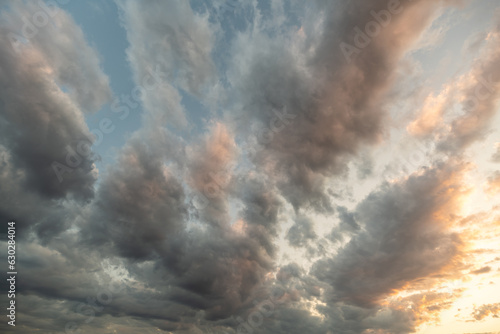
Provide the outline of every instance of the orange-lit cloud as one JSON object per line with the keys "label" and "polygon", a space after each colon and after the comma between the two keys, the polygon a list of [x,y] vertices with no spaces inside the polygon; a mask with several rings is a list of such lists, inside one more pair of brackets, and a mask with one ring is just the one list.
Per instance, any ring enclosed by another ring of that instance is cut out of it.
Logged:
{"label": "orange-lit cloud", "polygon": [[486,304],[475,308],[473,314],[472,313],[473,318],[477,321],[479,321],[489,316],[495,317],[496,318],[500,317],[500,303],[495,303],[497,304]]}
{"label": "orange-lit cloud", "polygon": [[496,171],[495,173],[488,178],[488,183],[486,191],[491,195],[495,195],[499,193],[500,191],[500,171]]}
{"label": "orange-lit cloud", "polygon": [[[440,93],[436,96],[431,93],[425,101],[422,110],[418,113],[417,118],[406,128],[410,133],[417,136],[429,136],[437,141],[439,148],[446,152],[460,150],[477,140],[484,137],[492,119],[495,113],[500,92],[499,86],[500,78],[500,48],[498,47],[500,39],[500,29],[499,25],[493,25],[493,29],[489,34],[485,45],[481,51],[480,58],[473,63],[470,71],[456,79],[444,85]],[[496,20],[500,20],[497,14]]]}
{"label": "orange-lit cloud", "polygon": [[414,120],[406,129],[413,135],[418,136],[426,136],[430,134],[440,126],[442,126],[442,118],[451,102],[452,97],[450,95],[453,88],[449,85],[444,87],[442,91],[436,96],[431,93],[425,100],[424,105],[417,119]]}

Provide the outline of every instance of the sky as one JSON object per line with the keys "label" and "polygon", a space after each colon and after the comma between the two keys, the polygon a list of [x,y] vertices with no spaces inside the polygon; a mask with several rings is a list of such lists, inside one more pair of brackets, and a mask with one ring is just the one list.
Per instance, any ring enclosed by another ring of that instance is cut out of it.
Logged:
{"label": "sky", "polygon": [[8,324],[9,280],[1,280],[2,333],[281,334],[435,334],[500,334],[500,4],[495,0],[233,0],[149,1],[0,0],[0,216],[3,277],[8,278],[8,222],[15,222],[16,261],[15,326]]}

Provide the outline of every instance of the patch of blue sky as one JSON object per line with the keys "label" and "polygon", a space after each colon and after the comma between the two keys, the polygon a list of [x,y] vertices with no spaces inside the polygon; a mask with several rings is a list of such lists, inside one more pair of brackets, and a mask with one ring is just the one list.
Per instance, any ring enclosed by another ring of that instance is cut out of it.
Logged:
{"label": "patch of blue sky", "polygon": [[[76,22],[82,29],[89,44],[96,49],[99,54],[103,71],[108,75],[114,95],[113,99],[120,98],[123,94],[130,95],[135,85],[130,67],[125,53],[129,45],[125,30],[121,25],[117,5],[111,1],[104,1],[90,0],[88,1],[71,1],[63,7],[70,13]],[[112,121],[114,129],[110,134],[103,134],[102,140],[97,140],[98,145],[94,145],[93,150],[102,158],[97,167],[108,165],[113,162],[116,157],[117,148],[122,147],[129,135],[140,127],[140,118],[141,106],[131,108],[128,117],[121,119],[119,114],[115,113],[111,110],[111,104],[107,104],[97,113],[86,115],[86,121],[90,130],[99,131],[101,121],[106,118]]]}

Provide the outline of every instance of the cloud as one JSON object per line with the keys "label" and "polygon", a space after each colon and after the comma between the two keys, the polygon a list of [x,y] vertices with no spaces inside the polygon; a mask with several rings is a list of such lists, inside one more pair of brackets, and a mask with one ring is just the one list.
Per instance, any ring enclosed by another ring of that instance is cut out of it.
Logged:
{"label": "cloud", "polygon": [[460,289],[454,289],[451,293],[430,291],[426,291],[412,294],[410,296],[399,298],[395,301],[391,303],[391,307],[407,314],[411,320],[410,323],[416,327],[422,324],[432,325],[440,323],[440,316],[442,311],[452,308],[454,302],[462,295],[463,291]]}
{"label": "cloud", "polygon": [[461,184],[461,177],[467,166],[460,164],[442,164],[412,175],[405,180],[391,185],[385,185],[371,194],[355,208],[356,221],[361,225],[361,229],[335,257],[322,259],[315,264],[313,272],[317,278],[333,286],[329,302],[344,302],[360,306],[368,307],[378,304],[382,299],[418,279],[434,275],[450,269],[450,263],[458,263],[463,243],[459,235],[447,230],[451,223],[449,216],[460,206],[460,198],[466,191]]}
{"label": "cloud", "polygon": [[[255,123],[258,130],[257,139],[260,143],[252,157],[255,164],[264,170],[274,174],[281,191],[295,208],[310,208],[323,212],[331,212],[332,208],[325,184],[327,178],[345,173],[347,160],[357,153],[361,145],[375,145],[383,139],[389,89],[393,87],[398,62],[429,25],[434,14],[443,3],[422,1],[400,4],[396,14],[391,15],[390,27],[380,28],[380,32],[357,54],[346,60],[340,46],[342,42],[355,43],[357,27],[364,27],[370,22],[376,22],[371,11],[378,13],[387,9],[387,1],[351,2],[343,4],[319,4],[321,11],[324,15],[317,19],[321,23],[319,32],[312,30],[305,24],[298,33],[283,34],[272,40],[257,34],[241,34],[234,44],[237,49],[236,58],[248,60],[237,64],[237,68],[230,70],[230,79],[239,89],[245,114],[241,116],[241,124],[238,128],[244,133],[249,124]],[[340,16],[335,13],[346,13]]]}
{"label": "cloud", "polygon": [[203,215],[211,224],[218,225],[229,225],[229,218],[228,197],[230,190],[230,184],[232,176],[232,165],[234,165],[237,152],[234,137],[227,127],[223,123],[218,123],[213,125],[211,132],[208,137],[204,141],[201,147],[193,149],[189,153],[191,162],[189,166],[189,175],[188,177],[193,188],[204,202]]}
{"label": "cloud", "polygon": [[331,233],[329,234],[329,238],[333,241],[343,241],[345,236],[359,231],[360,227],[356,220],[355,213],[351,212],[344,207],[340,206],[337,209],[340,221],[340,224],[332,229]]}
{"label": "cloud", "polygon": [[[111,90],[109,86],[109,78],[102,72],[100,57],[94,48],[89,45],[81,29],[69,14],[60,8],[53,9],[50,15],[49,23],[40,26],[36,19],[40,13],[47,16],[42,9],[47,8],[34,3],[9,2],[10,16],[3,12],[4,32],[10,43],[9,51],[14,51],[25,60],[18,65],[23,67],[25,71],[31,71],[25,75],[39,76],[39,81],[46,75],[49,80],[46,88],[50,87],[50,82],[57,84],[63,91],[67,91],[73,102],[84,111],[93,112],[99,110],[102,105],[111,99]],[[26,18],[30,24],[26,24]]]}
{"label": "cloud", "polygon": [[478,274],[482,274],[487,273],[491,271],[491,267],[490,266],[487,266],[483,267],[479,269],[472,271],[471,273],[476,275]]}
{"label": "cloud", "polygon": [[[141,125],[117,152],[116,160],[101,170],[89,172],[95,158],[91,153],[60,183],[51,166],[52,161],[67,162],[67,148],[91,137],[84,114],[97,111],[112,98],[107,78],[100,68],[99,59],[69,15],[62,12],[32,39],[16,44],[24,54],[20,58],[6,34],[0,34],[0,61],[2,68],[0,99],[0,175],[1,185],[0,219],[26,221],[18,262],[25,274],[19,283],[21,304],[31,306],[19,311],[23,332],[60,332],[70,321],[78,323],[82,332],[165,333],[240,333],[249,328],[256,333],[410,333],[423,323],[434,323],[464,291],[442,292],[442,286],[466,269],[472,275],[491,271],[484,263],[467,263],[468,238],[490,234],[494,216],[488,214],[459,217],[463,201],[470,191],[465,175],[472,166],[462,158],[439,161],[430,153],[430,166],[386,183],[376,174],[382,157],[363,154],[389,137],[390,110],[396,107],[401,62],[423,44],[422,35],[441,36],[441,30],[432,30],[432,21],[455,1],[403,1],[395,8],[394,1],[298,2],[247,3],[232,14],[244,21],[228,34],[229,18],[216,22],[200,2],[147,2],[116,1],[129,44],[126,52],[142,107]],[[496,90],[473,109],[443,125],[450,104],[457,95],[464,104],[481,82],[481,75],[495,74],[497,31],[492,30],[479,60],[457,83],[449,83],[441,93],[428,95],[421,114],[407,129],[419,139],[438,138],[439,150],[459,153],[486,133],[497,94]],[[109,287],[108,282],[120,282],[121,289],[87,322],[78,306]],[[12,3],[12,12],[2,11],[1,33],[20,28],[16,18],[37,9],[34,4]],[[194,130],[190,98],[211,111],[199,132]],[[348,197],[341,187],[357,168],[359,183]],[[475,320],[499,313],[493,304],[474,309]],[[314,259],[294,258],[303,246]],[[346,57],[345,42],[357,50]],[[224,43],[226,56],[213,48]],[[478,116],[475,126],[469,127],[472,114]],[[487,224],[470,224],[483,219]]]}
{"label": "cloud", "polygon": [[495,145],[496,149],[496,151],[493,155],[491,159],[494,162],[500,162],[500,143],[496,143]]}
{"label": "cloud", "polygon": [[[90,148],[94,140],[84,120],[84,112],[94,112],[110,99],[111,94],[107,77],[101,70],[97,53],[88,45],[81,30],[67,13],[61,10],[51,19],[51,23],[37,29],[37,33],[28,39],[21,36],[23,19],[40,10],[34,3],[14,2],[8,4],[9,11],[1,11],[0,37],[2,73],[0,84],[3,88],[0,93],[0,130],[2,134],[0,141],[0,153],[3,167],[1,197],[7,199],[0,204],[0,217],[4,220],[16,218],[21,229],[30,224],[42,235],[56,234],[66,227],[63,206],[55,201],[63,199],[74,200],[89,200],[93,195],[97,172],[93,164],[95,157]],[[30,205],[30,210],[26,210],[26,205]]]}
{"label": "cloud", "polygon": [[[417,136],[434,138],[437,143],[438,149],[446,153],[460,153],[475,141],[483,139],[488,132],[491,121],[495,113],[499,96],[498,83],[500,76],[498,71],[500,59],[498,45],[498,40],[500,35],[499,24],[499,16],[496,12],[492,29],[487,35],[479,55],[474,61],[469,72],[444,85],[441,91],[437,96],[430,94],[427,98],[417,118],[408,127],[408,131]],[[449,124],[445,118],[451,118]],[[461,108],[460,113],[454,111]]]}
{"label": "cloud", "polygon": [[151,256],[152,252],[164,242],[168,235],[174,235],[182,231],[187,214],[187,210],[184,204],[184,191],[181,184],[162,162],[162,155],[136,134],[123,150],[119,159],[119,164],[108,172],[102,181],[96,204],[96,216],[91,219],[90,229],[97,229],[91,232],[102,242],[113,241],[115,247],[120,255],[133,258],[143,258]]}
{"label": "cloud", "polygon": [[172,96],[180,101],[180,93],[172,89],[171,85],[179,88],[199,98],[203,96],[202,91],[207,89],[207,85],[214,83],[215,66],[211,57],[214,37],[207,16],[203,16],[193,11],[188,3],[173,1],[154,1],[146,3],[125,0],[117,2],[122,14],[123,25],[126,30],[130,46],[127,51],[127,56],[133,69],[136,82],[140,82],[158,67],[163,83],[160,88],[148,93],[142,98],[144,105],[150,112],[165,114],[169,124],[178,127],[184,127],[188,124],[184,110],[177,104],[171,104]]}
{"label": "cloud", "polygon": [[[103,173],[95,202],[91,206],[82,229],[81,247],[92,249],[126,260],[129,276],[154,287],[155,294],[139,287],[130,294],[130,303],[110,306],[105,312],[111,314],[117,313],[144,319],[163,319],[169,323],[161,326],[166,330],[193,330],[204,327],[206,323],[221,321],[235,327],[234,321],[227,318],[247,309],[256,288],[273,267],[272,260],[275,248],[272,241],[276,234],[277,211],[280,204],[273,190],[251,175],[241,174],[233,181],[230,170],[237,155],[236,145],[230,128],[221,122],[214,122],[207,135],[188,143],[168,129],[171,109],[150,102],[153,95],[163,93],[161,88],[140,96],[144,106],[143,127],[133,134],[119,153],[118,163]],[[125,19],[131,45],[129,49],[130,60],[136,80],[148,65],[138,56],[144,39],[135,37],[135,20],[143,20],[145,34],[151,29],[160,29],[147,35],[149,42],[162,41],[161,31],[168,31],[170,37],[165,40],[173,53],[157,61],[165,70],[184,65],[179,77],[172,76],[175,85],[164,83],[173,93],[162,97],[168,99],[167,106],[174,106],[177,111],[183,111],[182,101],[178,98],[180,89],[190,89],[183,80],[189,81],[189,73],[198,74],[204,65],[198,62],[199,57],[179,65],[181,55],[177,54],[181,36],[189,54],[197,50],[186,29],[193,29],[204,38],[206,31],[196,24],[206,22],[200,17],[189,19],[194,14],[183,5],[178,7],[179,15],[189,15],[172,27],[150,25],[152,18],[134,17],[145,13],[135,11],[135,4],[125,3],[121,8],[129,17]],[[239,225],[230,226],[228,196],[244,202]],[[156,310],[149,311],[137,305],[139,300],[154,299]],[[206,203],[196,203],[192,197],[201,197]],[[155,18],[157,10],[150,13]],[[195,81],[205,80],[195,76]]]}
{"label": "cloud", "polygon": [[478,321],[482,320],[490,315],[497,319],[500,315],[500,303],[496,303],[498,304],[485,304],[474,308],[474,312],[472,314],[473,318],[477,321]]}
{"label": "cloud", "polygon": [[418,118],[411,123],[407,128],[410,133],[417,136],[424,136],[429,135],[437,128],[441,125],[442,117],[447,110],[454,97],[449,95],[451,95],[450,91],[451,87],[445,86],[439,94],[438,97],[431,93],[425,100],[421,113]]}
{"label": "cloud", "polygon": [[307,245],[309,241],[316,240],[317,236],[314,230],[314,226],[312,221],[306,217],[302,217],[297,219],[295,223],[289,230],[286,237],[290,244],[295,247],[303,247]]}
{"label": "cloud", "polygon": [[488,179],[488,181],[486,190],[489,194],[494,195],[500,191],[500,171],[495,171]]}

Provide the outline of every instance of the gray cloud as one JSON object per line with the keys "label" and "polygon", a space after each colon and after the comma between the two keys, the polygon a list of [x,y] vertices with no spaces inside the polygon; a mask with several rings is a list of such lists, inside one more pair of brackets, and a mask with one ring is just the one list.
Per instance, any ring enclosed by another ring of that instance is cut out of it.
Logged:
{"label": "gray cloud", "polygon": [[123,22],[130,44],[127,54],[137,82],[141,82],[149,73],[158,67],[161,71],[162,80],[169,82],[142,97],[144,106],[149,110],[150,114],[163,114],[167,116],[168,124],[177,127],[187,127],[187,120],[185,112],[178,104],[170,102],[174,98],[180,101],[180,94],[171,85],[181,89],[199,98],[203,96],[202,91],[206,89],[206,85],[214,83],[215,68],[211,57],[213,38],[212,30],[207,17],[194,13],[188,2],[168,1],[151,1],[146,3],[126,0],[116,2],[121,9]]}
{"label": "gray cloud", "polygon": [[500,171],[497,170],[488,177],[488,185],[486,191],[493,195],[497,193],[500,189]]}
{"label": "gray cloud", "polygon": [[[433,290],[435,284],[463,269],[463,237],[451,231],[464,188],[461,180],[469,165],[461,161],[433,162],[434,166],[377,187],[352,210],[341,205],[345,192],[330,187],[331,180],[340,182],[348,172],[348,162],[385,138],[387,116],[400,62],[429,26],[441,8],[455,1],[401,1],[401,10],[391,16],[391,22],[347,60],[340,46],[344,43],[356,44],[356,28],[376,20],[371,12],[388,11],[388,1],[337,2],[246,4],[239,13],[248,21],[227,45],[230,61],[221,68],[212,48],[224,23],[212,23],[212,18],[191,8],[189,2],[151,2],[117,1],[129,44],[127,55],[137,85],[159,65],[162,84],[140,96],[143,106],[142,125],[118,152],[116,162],[98,173],[86,173],[93,162],[92,154],[59,184],[50,163],[66,160],[66,147],[90,136],[83,113],[97,111],[110,97],[107,77],[102,73],[96,52],[87,46],[83,34],[66,13],[60,12],[55,25],[40,31],[30,44],[21,45],[27,56],[19,59],[5,33],[15,28],[15,20],[2,11],[0,62],[2,69],[0,99],[0,179],[2,183],[0,219],[29,220],[33,233],[22,240],[19,264],[23,269],[19,300],[30,307],[20,310],[20,332],[60,333],[68,321],[77,322],[84,333],[240,333],[247,324],[257,333],[409,333],[451,304],[453,297]],[[214,107],[223,117],[207,124],[204,133],[189,133],[191,117],[182,98],[185,92],[208,106],[220,78],[229,97],[225,103]],[[106,283],[120,280],[123,288],[86,323],[78,305],[99,293]],[[281,248],[308,247],[309,253],[320,257],[309,271],[299,259],[289,262],[279,257]],[[454,123],[456,138],[447,138],[458,152],[485,130],[466,132],[459,120]],[[384,299],[408,285],[429,289],[389,302]],[[360,179],[375,172],[374,164],[363,155],[358,163]],[[312,217],[319,213],[332,223],[326,236],[321,236]],[[320,239],[333,249],[312,251]],[[494,61],[487,56],[485,70],[493,70]],[[477,320],[489,311],[484,308],[474,313]],[[280,224],[295,219],[288,232]],[[23,14],[24,7],[16,4],[14,14]],[[295,7],[294,20],[284,17]],[[486,266],[470,273],[487,272]],[[273,307],[267,314],[262,305]]]}
{"label": "gray cloud", "polygon": [[[492,26],[469,71],[444,85],[441,93],[436,97],[431,94],[416,120],[409,127],[410,132],[416,135],[435,139],[437,150],[449,154],[460,154],[473,143],[483,139],[491,132],[490,124],[495,115],[498,103],[500,74],[498,65],[500,61],[498,46],[498,41],[500,37],[500,15],[497,11],[494,16]],[[454,112],[456,108],[460,109],[459,113]],[[452,118],[448,123],[445,118]],[[496,156],[492,156],[493,162]]]}
{"label": "gray cloud", "polygon": [[326,193],[325,178],[345,173],[347,160],[355,154],[362,145],[379,143],[384,133],[383,122],[386,116],[387,93],[393,84],[398,63],[404,54],[432,21],[433,13],[445,3],[420,1],[402,2],[391,18],[390,27],[384,28],[352,58],[346,59],[340,47],[342,42],[353,43],[356,38],[356,27],[362,27],[375,20],[371,11],[379,12],[387,9],[388,1],[351,1],[346,3],[322,3],[318,4],[324,16],[323,30],[317,33],[304,24],[302,30],[271,40],[253,33],[251,43],[248,35],[242,35],[235,45],[238,49],[237,57],[248,59],[230,78],[241,91],[244,115],[241,119],[241,128],[248,128],[249,119],[261,124],[257,127],[272,130],[258,135],[268,137],[262,147],[257,148],[252,158],[256,165],[283,177],[277,181],[282,192],[295,208],[310,207],[323,212],[331,212],[332,206]]}
{"label": "gray cloud", "polygon": [[[0,216],[2,220],[17,219],[21,230],[31,224],[37,234],[45,238],[58,233],[67,228],[66,209],[58,201],[65,198],[69,200],[89,200],[93,195],[97,173],[93,169],[94,156],[90,149],[93,138],[84,120],[84,112],[97,111],[111,96],[106,75],[101,71],[97,54],[87,43],[80,28],[76,25],[70,16],[61,10],[53,18],[51,23],[39,28],[36,34],[28,39],[17,40],[22,32],[23,17],[30,17],[41,9],[33,3],[9,2],[10,12],[2,10],[0,29],[0,62],[2,66],[0,101],[0,153],[2,162],[1,197],[5,198],[0,205]],[[76,155],[76,151],[85,153]],[[55,171],[54,162],[58,164]]]}
{"label": "gray cloud", "polygon": [[402,287],[409,282],[438,273],[454,259],[460,256],[462,243],[458,235],[446,230],[450,222],[445,218],[435,218],[441,215],[445,217],[457,207],[457,200],[461,193],[459,184],[464,165],[442,165],[424,171],[419,175],[412,175],[403,183],[383,186],[378,191],[371,194],[356,207],[355,215],[362,228],[339,253],[335,258],[320,260],[315,266],[314,273],[319,279],[329,283],[333,288],[330,302],[344,302],[361,306],[374,306],[386,295]]}
{"label": "gray cloud", "polygon": [[500,143],[497,143],[496,150],[496,151],[493,155],[491,159],[494,162],[498,162],[496,163],[500,162]]}
{"label": "gray cloud", "polygon": [[484,267],[483,267],[479,269],[475,270],[470,273],[474,274],[482,274],[487,273],[491,271],[491,267],[490,266],[486,266]]}
{"label": "gray cloud", "polygon": [[299,217],[295,222],[295,223],[289,230],[286,237],[292,246],[297,247],[303,247],[307,245],[309,241],[316,240],[317,236],[314,230],[314,226],[312,221],[306,217]]}

